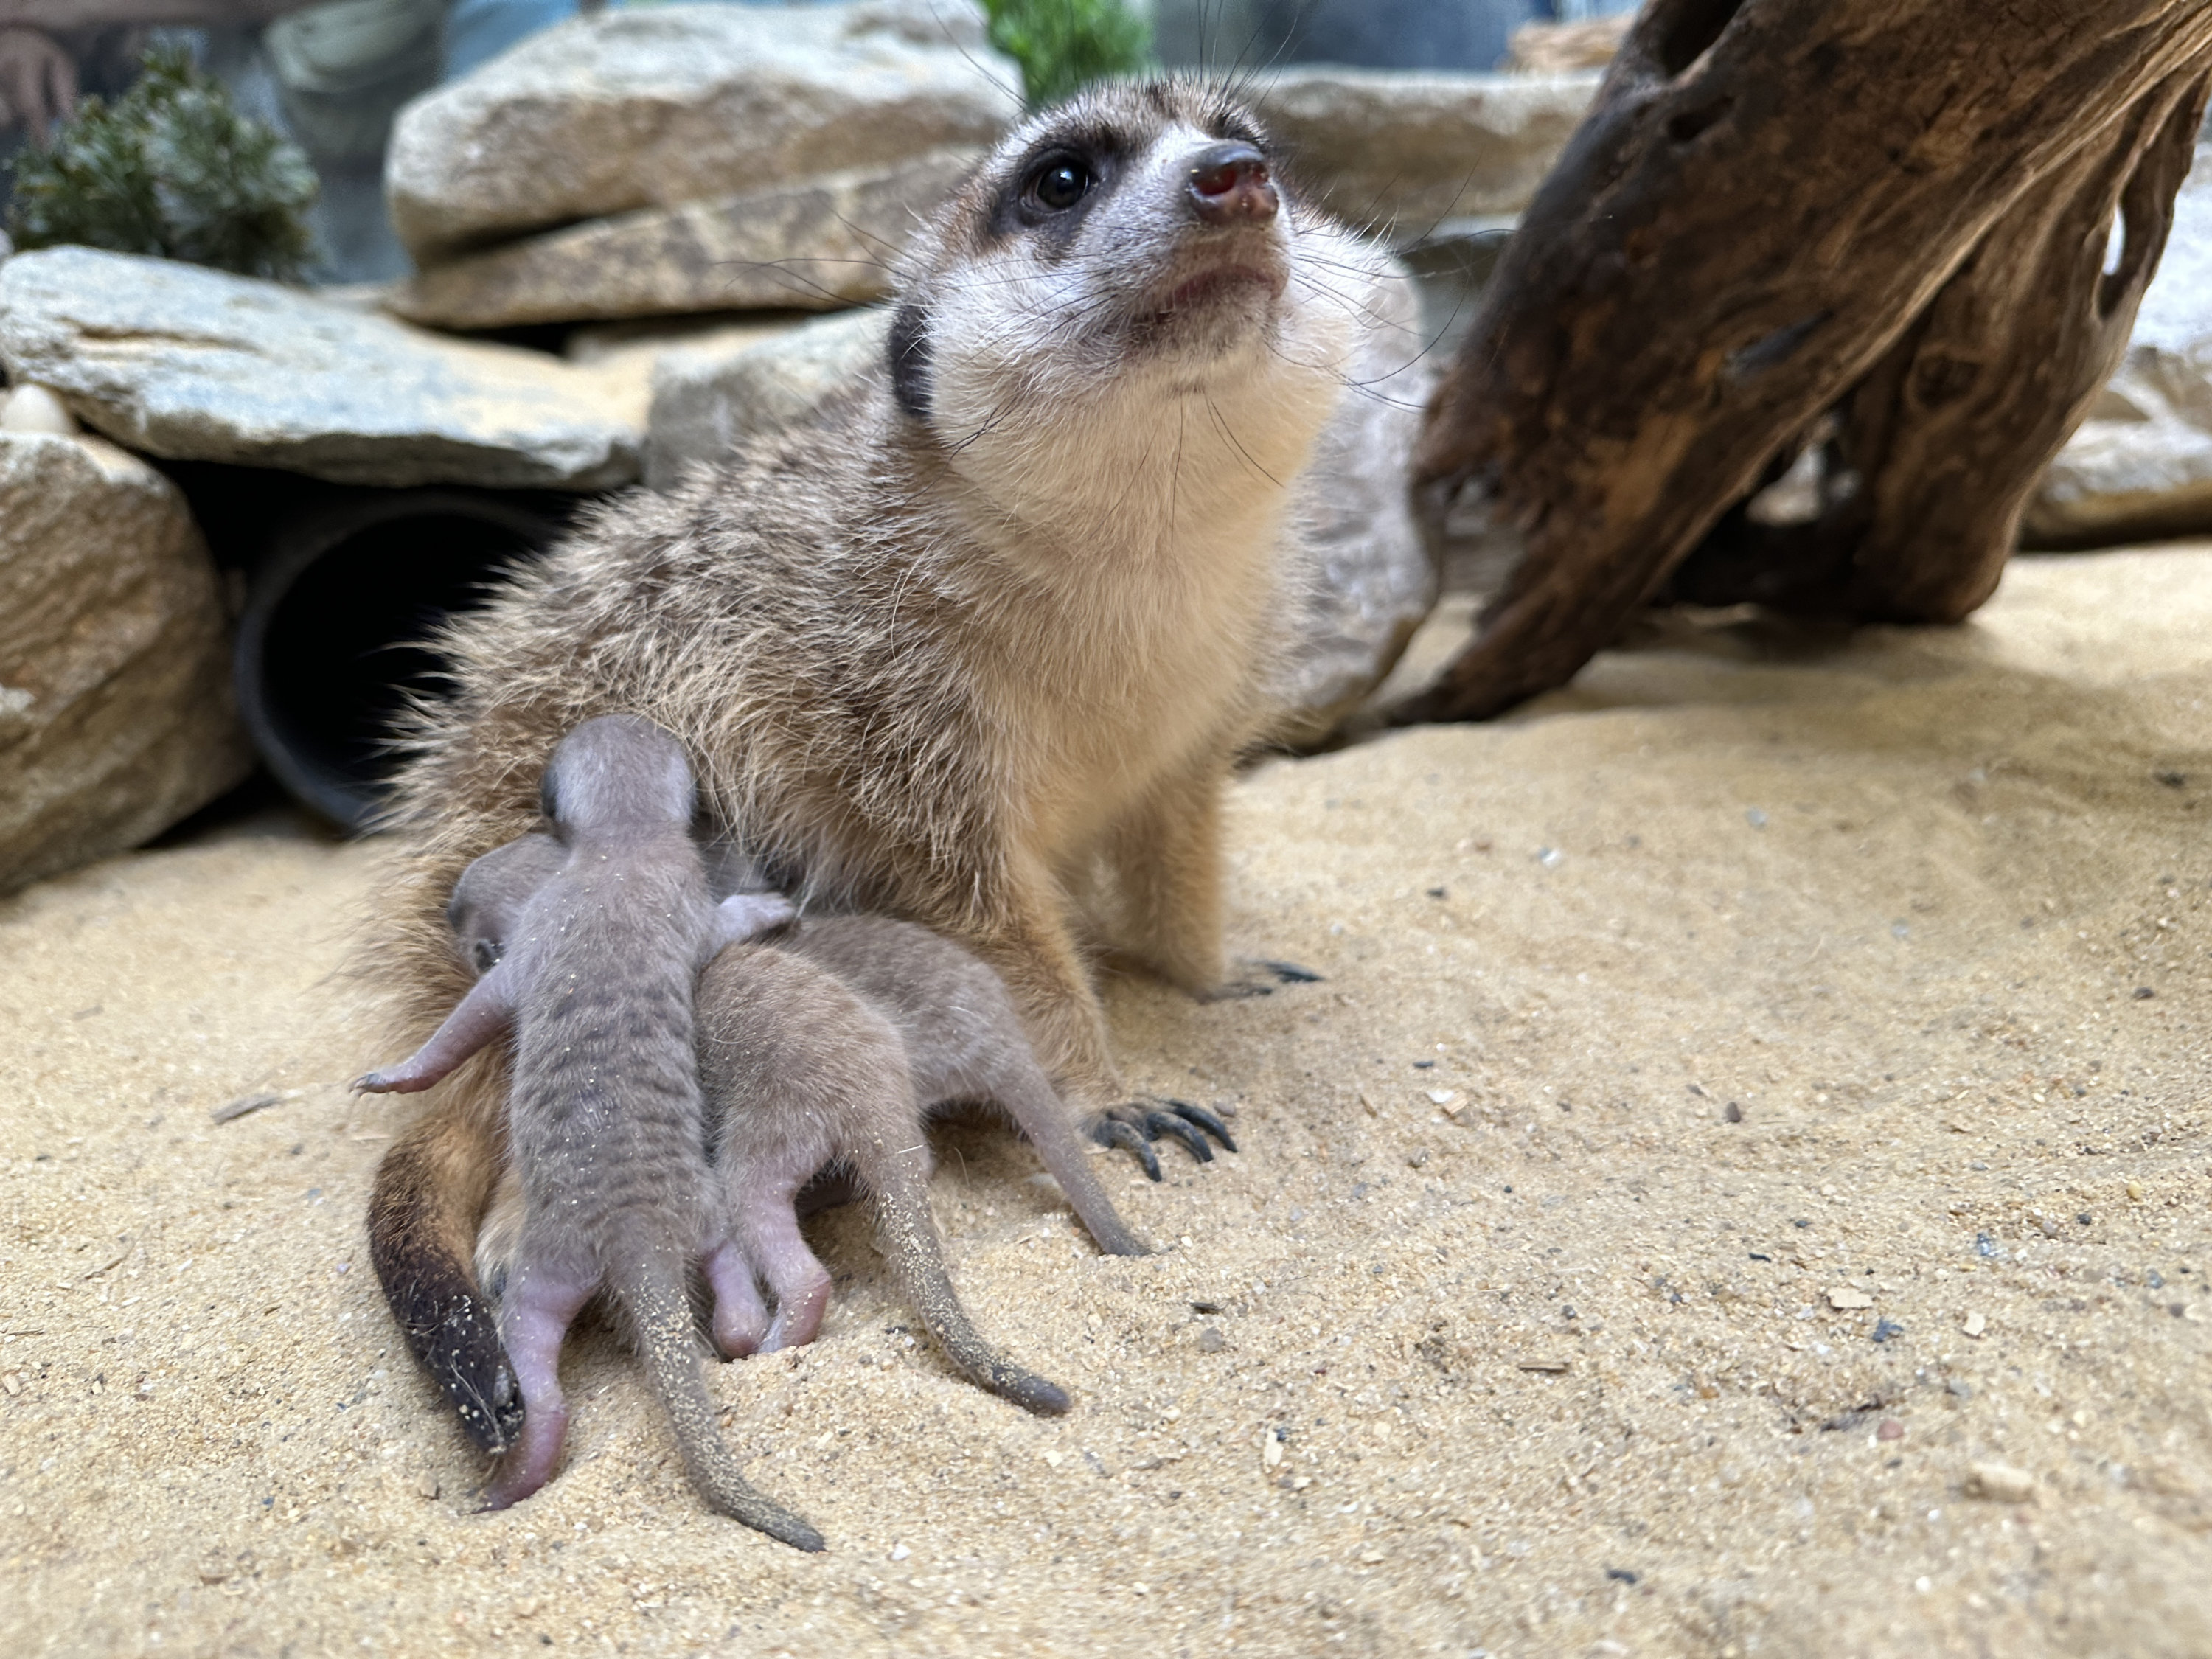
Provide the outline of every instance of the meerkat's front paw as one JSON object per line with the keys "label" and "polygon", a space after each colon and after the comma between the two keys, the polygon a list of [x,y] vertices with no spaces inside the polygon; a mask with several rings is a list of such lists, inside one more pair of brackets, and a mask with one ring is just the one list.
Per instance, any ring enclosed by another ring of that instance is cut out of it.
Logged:
{"label": "meerkat's front paw", "polygon": [[1240,958],[1231,978],[1204,994],[1200,1000],[1209,1002],[1239,1000],[1271,994],[1281,985],[1322,982],[1323,975],[1292,963],[1272,959]]}
{"label": "meerkat's front paw", "polygon": [[1238,1151],[1226,1125],[1218,1115],[1187,1102],[1158,1097],[1144,1097],[1099,1112],[1084,1127],[1092,1140],[1102,1146],[1123,1147],[1135,1155],[1148,1177],[1157,1182],[1163,1176],[1152,1144],[1164,1134],[1182,1142],[1198,1162],[1212,1162],[1214,1154],[1206,1135],[1212,1134],[1228,1152]]}

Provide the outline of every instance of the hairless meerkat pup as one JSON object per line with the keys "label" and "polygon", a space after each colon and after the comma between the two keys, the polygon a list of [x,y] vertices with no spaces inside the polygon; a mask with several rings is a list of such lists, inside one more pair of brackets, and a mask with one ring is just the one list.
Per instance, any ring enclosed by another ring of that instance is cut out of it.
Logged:
{"label": "hairless meerkat pup", "polygon": [[[500,942],[477,953],[489,968],[421,1051],[390,1073],[371,1073],[355,1086],[373,1092],[425,1087],[512,1023],[514,1059],[508,1139],[523,1197],[521,1224],[498,1322],[526,1411],[520,1437],[499,1465],[487,1500],[502,1509],[541,1488],[556,1466],[568,1419],[557,1371],[565,1332],[586,1302],[607,1290],[634,1323],[653,1391],[670,1416],[691,1481],[713,1509],[803,1550],[822,1548],[819,1533],[750,1487],[720,1437],[693,1340],[687,1273],[714,1242],[691,1005],[698,970],[731,939],[788,919],[791,907],[765,896],[718,908],[709,897],[703,862],[690,835],[695,786],[682,750],[666,732],[633,715],[586,720],[559,744],[544,771],[541,799],[562,855],[556,869],[542,846],[514,855],[539,878]],[[497,912],[515,878],[501,850],[476,863],[456,887],[457,921],[487,903]]]}
{"label": "hairless meerkat pup", "polygon": [[[807,428],[758,441],[665,495],[638,492],[613,501],[445,634],[453,696],[418,715],[392,818],[408,848],[363,963],[402,999],[401,1039],[416,1042],[467,988],[440,911],[466,862],[532,827],[532,779],[561,734],[609,708],[636,709],[677,734],[696,763],[708,823],[819,901],[917,921],[973,949],[1003,976],[1038,1055],[1086,1130],[1156,1166],[1150,1138],[1229,1139],[1210,1113],[1125,1096],[1079,939],[1078,909],[1121,956],[1202,997],[1232,989],[1222,955],[1221,793],[1233,760],[1265,721],[1291,487],[1339,396],[1364,325],[1358,300],[1382,257],[1285,189],[1257,122],[1219,87],[1173,81],[1107,85],[1016,126],[918,233],[902,264],[886,362]],[[483,1446],[502,1445],[513,1420],[512,1385],[469,1261],[502,1161],[503,1090],[497,1064],[471,1067],[386,1153],[370,1206],[371,1255],[400,1326]]]}

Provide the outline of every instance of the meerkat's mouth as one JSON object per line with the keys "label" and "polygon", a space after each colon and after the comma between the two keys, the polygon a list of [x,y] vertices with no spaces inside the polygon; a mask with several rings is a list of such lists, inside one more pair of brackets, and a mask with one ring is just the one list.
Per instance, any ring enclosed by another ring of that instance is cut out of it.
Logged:
{"label": "meerkat's mouth", "polygon": [[1253,264],[1227,264],[1201,271],[1182,281],[1153,305],[1154,321],[1165,322],[1176,313],[1213,304],[1231,295],[1261,289],[1271,298],[1285,286],[1282,274]]}

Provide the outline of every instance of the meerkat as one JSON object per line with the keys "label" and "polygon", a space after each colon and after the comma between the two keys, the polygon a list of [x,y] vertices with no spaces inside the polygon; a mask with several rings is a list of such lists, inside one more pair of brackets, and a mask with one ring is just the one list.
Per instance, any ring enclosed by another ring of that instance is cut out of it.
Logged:
{"label": "meerkat", "polygon": [[[818,1331],[832,1281],[798,1231],[798,1194],[825,1170],[845,1173],[877,1201],[879,1237],[903,1289],[957,1370],[980,1385],[1042,1415],[1065,1413],[1069,1397],[1056,1385],[1005,1362],[976,1332],[951,1281],[927,1204],[926,1103],[988,1101],[1048,1138],[1044,1158],[1103,1248],[1141,1250],[1113,1210],[1029,1047],[1003,986],[979,959],[923,928],[882,918],[847,916],[811,921],[767,948],[717,954],[700,977],[693,1012],[719,1215],[700,1264],[714,1298],[710,1325],[720,1352],[733,1358],[808,1343]],[[460,949],[483,977],[425,1047],[400,1066],[359,1079],[357,1091],[409,1091],[430,1086],[507,1026],[514,997],[499,969],[539,886],[558,877],[568,854],[554,836],[533,833],[477,858],[463,874],[447,912]],[[515,1180],[488,1219],[477,1249],[478,1273],[503,1301],[527,1227],[522,1182]],[[777,895],[744,891],[723,899],[717,914],[729,943],[752,939],[792,920],[793,908]],[[773,1320],[758,1291],[762,1283],[777,1297]]]}
{"label": "meerkat", "polygon": [[[905,1293],[955,1369],[978,1385],[1042,1415],[1065,1413],[1071,1401],[1061,1388],[1003,1360],[975,1328],[950,1279],[927,1204],[929,1151],[908,1045],[892,1018],[834,974],[788,948],[763,945],[723,951],[701,976],[696,1008],[702,1082],[710,1105],[717,1184],[723,1199],[720,1246],[706,1259],[716,1346],[733,1358],[812,1341],[826,1308],[832,1280],[799,1231],[798,1194],[822,1170],[841,1167],[875,1200],[878,1242]],[[896,957],[909,941],[895,934],[878,939],[882,952]],[[854,932],[875,933],[872,919],[853,918]],[[773,1317],[759,1291],[763,1285],[775,1298]]]}
{"label": "meerkat", "polygon": [[[409,849],[362,960],[379,986],[398,988],[402,1039],[417,1040],[467,988],[439,912],[463,865],[531,827],[533,778],[561,734],[610,708],[636,709],[675,733],[695,760],[709,826],[796,878],[808,902],[912,919],[973,949],[1003,977],[1043,1066],[1093,1138],[1133,1149],[1157,1177],[1152,1137],[1229,1138],[1211,1113],[1126,1096],[1114,1066],[1076,911],[1091,894],[1107,896],[1089,919],[1115,952],[1200,997],[1232,989],[1222,951],[1221,795],[1232,761],[1263,722],[1288,490],[1338,396],[1362,321],[1344,295],[1381,256],[1286,190],[1258,123],[1218,87],[1176,81],[1108,85],[1018,125],[918,233],[900,269],[886,362],[806,428],[757,443],[667,494],[622,496],[452,627],[442,640],[454,694],[418,716],[391,817]],[[470,1267],[471,1248],[502,1164],[502,1081],[494,1064],[470,1068],[387,1152],[370,1204],[371,1255],[402,1330],[486,1448],[501,1445],[513,1424],[512,1382]]]}
{"label": "meerkat", "polygon": [[[714,1241],[690,1004],[698,970],[730,940],[729,912],[713,904],[690,827],[696,801],[692,773],[678,744],[637,716],[608,715],[586,721],[561,742],[544,769],[540,798],[564,857],[530,893],[483,975],[423,1049],[391,1074],[371,1073],[356,1085],[364,1091],[408,1090],[452,1067],[512,1020],[515,1050],[508,1135],[524,1200],[520,1231],[499,1313],[498,1334],[512,1360],[525,1413],[520,1435],[495,1470],[487,1507],[505,1508],[540,1489],[557,1464],[568,1418],[557,1370],[566,1330],[586,1303],[606,1290],[634,1323],[653,1390],[669,1416],[693,1484],[715,1510],[803,1550],[822,1548],[819,1533],[750,1487],[720,1439],[693,1342],[687,1274]],[[508,896],[515,877],[545,858],[535,843],[458,885],[461,914]]]}

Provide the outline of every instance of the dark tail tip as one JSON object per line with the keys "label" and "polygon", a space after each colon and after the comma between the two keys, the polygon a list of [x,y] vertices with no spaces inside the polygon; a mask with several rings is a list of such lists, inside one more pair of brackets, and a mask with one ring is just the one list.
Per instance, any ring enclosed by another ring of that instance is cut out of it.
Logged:
{"label": "dark tail tip", "polygon": [[991,1381],[993,1391],[1038,1415],[1058,1416],[1066,1414],[1072,1407],[1072,1397],[1063,1389],[1042,1377],[1009,1367],[994,1368]]}
{"label": "dark tail tip", "polygon": [[732,1512],[731,1518],[804,1553],[821,1553],[826,1549],[826,1541],[819,1531],[804,1519],[774,1504],[763,1501],[744,1506],[744,1512]]}

